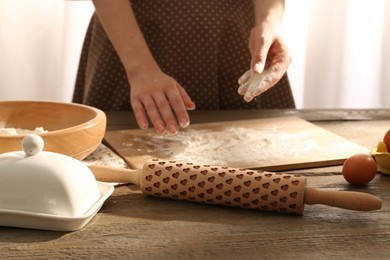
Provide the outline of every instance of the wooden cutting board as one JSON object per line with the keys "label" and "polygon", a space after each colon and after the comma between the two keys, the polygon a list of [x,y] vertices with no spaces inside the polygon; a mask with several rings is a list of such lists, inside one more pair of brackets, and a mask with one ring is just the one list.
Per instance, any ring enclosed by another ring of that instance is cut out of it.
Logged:
{"label": "wooden cutting board", "polygon": [[141,168],[146,160],[152,158],[169,159],[187,162],[194,162],[213,165],[259,169],[270,171],[280,171],[324,166],[341,165],[347,157],[357,153],[370,153],[368,149],[297,117],[280,117],[272,118],[199,124],[194,124],[174,135],[157,135],[153,129],[147,130],[132,130],[110,131],[106,133],[105,138],[106,143],[125,160],[129,167],[137,169]]}

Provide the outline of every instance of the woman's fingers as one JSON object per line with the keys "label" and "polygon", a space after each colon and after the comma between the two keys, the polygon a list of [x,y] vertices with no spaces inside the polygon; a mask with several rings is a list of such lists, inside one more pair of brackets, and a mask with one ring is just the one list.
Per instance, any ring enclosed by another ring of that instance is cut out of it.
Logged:
{"label": "woman's fingers", "polygon": [[131,102],[132,109],[139,128],[143,129],[147,129],[149,126],[148,120],[146,115],[144,107],[140,100],[133,100],[133,102]]}
{"label": "woman's fingers", "polygon": [[250,79],[251,75],[251,70],[246,71],[238,80],[238,84],[240,85],[243,85]]}
{"label": "woman's fingers", "polygon": [[[167,93],[167,97],[170,103],[170,105],[175,114],[177,120],[180,127],[184,128],[188,126],[190,122],[189,116],[187,112],[187,108],[188,106],[193,107],[195,107],[193,103],[189,98],[186,100],[180,92],[180,85],[177,92],[172,91],[172,92]],[[185,104],[187,101],[187,106]]]}
{"label": "woman's fingers", "polygon": [[[157,95],[153,96],[157,109],[157,110],[165,125],[165,130],[172,134],[177,133],[178,129],[178,125],[174,114],[172,110],[174,105],[178,106],[178,104],[173,104],[171,99],[167,96],[168,94],[169,93],[165,93],[165,95]],[[153,123],[153,118],[149,115],[149,116]],[[180,106],[184,107],[182,104]]]}
{"label": "woman's fingers", "polygon": [[184,105],[187,111],[188,110],[194,110],[196,107],[195,103],[192,100],[188,94],[185,90],[184,88],[179,85],[178,88],[179,93],[183,101]]}
{"label": "woman's fingers", "polygon": [[280,70],[278,64],[276,64],[260,73],[252,71],[250,77],[246,83],[242,85],[238,88],[238,93],[243,96],[244,100],[247,102],[249,102],[259,95],[267,90],[279,81],[282,75],[279,75]]}
{"label": "woman's fingers", "polygon": [[144,108],[151,122],[157,133],[163,133],[165,130],[165,124],[160,115],[160,113],[155,101],[152,96],[145,96],[142,101],[143,105]]}
{"label": "woman's fingers", "polygon": [[195,109],[195,105],[184,89],[178,83],[175,79],[161,72],[157,72],[151,76],[138,75],[138,77],[132,78],[132,82],[130,82],[131,90],[130,100],[137,123],[141,129],[146,129],[149,125],[148,118],[158,133],[168,132],[172,134],[176,133],[181,125],[181,127],[187,127],[190,121],[187,110]]}
{"label": "woman's fingers", "polygon": [[[142,99],[136,99],[132,101],[132,106],[135,117],[138,124],[141,129],[145,129],[148,128],[148,123],[147,116],[150,120],[157,133],[169,132],[170,134],[174,134],[178,132],[178,125],[184,128],[188,126],[190,122],[189,116],[185,105],[179,90],[172,90],[165,93],[157,93],[153,95],[148,95],[142,96]],[[188,96],[187,102],[187,106],[192,107],[196,107]]]}

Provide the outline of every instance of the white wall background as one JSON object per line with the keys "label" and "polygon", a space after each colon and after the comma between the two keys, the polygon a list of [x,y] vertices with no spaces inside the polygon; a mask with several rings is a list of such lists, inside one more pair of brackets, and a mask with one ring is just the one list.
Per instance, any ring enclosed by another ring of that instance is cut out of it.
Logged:
{"label": "white wall background", "polygon": [[91,1],[42,0],[0,0],[0,100],[33,99],[40,100],[67,101],[71,100],[73,88],[83,40],[86,29],[94,9]]}
{"label": "white wall background", "polygon": [[390,108],[390,48],[390,33],[388,29],[390,25],[390,1],[386,0],[303,0],[297,1],[287,0],[285,18],[284,22],[286,39],[291,49],[293,57],[293,63],[289,70],[290,77],[298,107],[309,108]]}
{"label": "white wall background", "polygon": [[[390,30],[386,30],[390,25],[390,0],[287,0],[284,24],[286,39],[293,56],[293,63],[288,70],[298,108],[390,108],[390,48]],[[0,0],[0,100],[34,99],[70,102],[84,34],[93,11],[92,1],[38,0]]]}

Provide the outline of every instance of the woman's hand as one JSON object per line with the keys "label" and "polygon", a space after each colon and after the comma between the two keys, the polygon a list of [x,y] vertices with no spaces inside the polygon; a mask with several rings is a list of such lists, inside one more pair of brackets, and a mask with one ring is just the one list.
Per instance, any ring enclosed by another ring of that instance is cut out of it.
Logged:
{"label": "woman's hand", "polygon": [[244,100],[248,102],[274,85],[282,78],[291,62],[291,56],[286,44],[281,35],[281,23],[284,7],[284,1],[259,1],[255,8],[257,12],[256,23],[250,34],[249,41],[249,48],[251,55],[251,64],[250,68],[238,81],[240,86],[238,90],[239,94],[244,96]]}
{"label": "woman's hand", "polygon": [[276,84],[280,80],[287,70],[288,67],[291,63],[291,57],[287,47],[281,36],[277,35],[278,36],[268,35],[262,36],[262,31],[256,28],[252,30],[250,41],[250,48],[252,55],[251,68],[242,76],[240,78],[238,82],[240,86],[238,90],[238,93],[243,96],[245,101],[249,102],[254,98],[267,90]]}
{"label": "woman's hand", "polygon": [[166,131],[172,134],[176,133],[178,130],[178,126],[187,127],[190,122],[187,110],[195,109],[195,105],[182,86],[173,78],[160,71],[150,72],[146,74],[140,73],[132,76],[130,81],[131,89],[131,95],[130,100],[134,115],[138,124],[141,129],[145,129],[149,126],[147,117],[149,117],[157,133],[162,133]]}
{"label": "woman's hand", "polygon": [[147,117],[149,117],[157,132],[160,133],[167,131],[175,134],[178,130],[178,125],[185,127],[189,125],[189,118],[187,110],[194,109],[195,105],[186,92],[175,80],[161,71],[150,51],[139,27],[129,0],[117,0],[113,1],[99,0],[93,0],[95,8],[101,22],[120,58],[124,66],[131,87],[130,92],[130,100],[137,123],[141,129],[146,129],[149,125]]}

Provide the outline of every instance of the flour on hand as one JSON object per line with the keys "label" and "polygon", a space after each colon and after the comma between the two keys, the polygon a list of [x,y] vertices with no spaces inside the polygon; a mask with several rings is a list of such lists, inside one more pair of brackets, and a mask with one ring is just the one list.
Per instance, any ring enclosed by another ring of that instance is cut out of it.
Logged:
{"label": "flour on hand", "polygon": [[244,101],[249,102],[254,98],[269,88],[271,83],[276,80],[277,72],[276,74],[278,68],[276,64],[268,69],[263,71],[262,73],[258,73],[252,70],[249,70],[242,75],[238,81],[240,85],[238,89],[238,93],[244,96]]}

